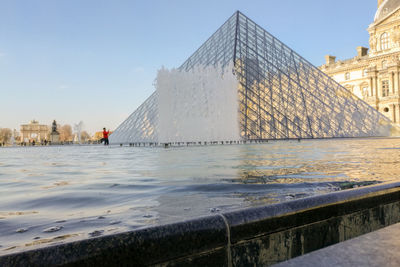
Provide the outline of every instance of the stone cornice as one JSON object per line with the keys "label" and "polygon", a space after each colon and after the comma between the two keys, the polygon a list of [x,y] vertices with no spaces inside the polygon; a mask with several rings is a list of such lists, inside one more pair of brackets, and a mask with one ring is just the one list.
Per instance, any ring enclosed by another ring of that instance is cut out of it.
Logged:
{"label": "stone cornice", "polygon": [[396,16],[400,18],[400,7],[398,7],[398,8],[394,10],[390,13],[388,14],[383,18],[376,22],[374,21],[368,28],[368,30],[374,28],[395,22],[399,20],[398,18],[396,21],[396,19],[392,21],[387,21],[385,24],[385,20],[386,20],[391,17],[391,16],[396,17]]}
{"label": "stone cornice", "polygon": [[[392,21],[386,24],[380,25],[379,29],[380,28],[385,28],[389,26],[392,27],[392,26],[400,23],[400,19],[394,21]],[[376,28],[378,27],[376,27],[371,29],[369,28],[368,27],[368,32],[371,33],[376,32]]]}
{"label": "stone cornice", "polygon": [[400,51],[396,51],[390,53],[368,57],[368,59],[363,59],[358,65],[356,59],[351,59],[347,61],[349,62],[344,63],[343,61],[339,61],[335,64],[331,66],[327,66],[326,64],[319,67],[321,70],[328,74],[336,73],[337,72],[350,71],[355,69],[359,69],[363,68],[370,67],[371,63],[374,63],[383,59],[389,59],[394,55],[399,54],[400,56]]}
{"label": "stone cornice", "polygon": [[376,28],[384,28],[390,26],[390,27],[396,24],[399,24],[400,22],[400,17],[399,19],[391,21],[381,25],[377,25],[372,27],[370,27],[366,30],[370,33],[372,33],[376,32]]}
{"label": "stone cornice", "polygon": [[343,81],[339,82],[344,86],[349,85],[353,85],[353,86],[355,85],[351,83],[357,83],[357,85],[360,85],[366,83],[368,84],[370,77],[371,76],[365,76],[367,77],[363,77],[355,79]]}
{"label": "stone cornice", "polygon": [[360,64],[354,65],[356,64],[343,64],[343,66],[334,67],[330,67],[324,68],[320,67],[321,70],[328,74],[332,74],[338,72],[350,71],[356,69],[361,69],[366,68],[370,66],[370,62],[365,62],[367,63]]}

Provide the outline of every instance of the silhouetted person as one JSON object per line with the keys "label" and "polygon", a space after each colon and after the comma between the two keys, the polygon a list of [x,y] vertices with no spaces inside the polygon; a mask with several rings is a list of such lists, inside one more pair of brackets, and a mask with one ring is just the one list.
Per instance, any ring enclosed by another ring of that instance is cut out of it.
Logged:
{"label": "silhouetted person", "polygon": [[108,141],[109,131],[106,131],[106,128],[103,128],[103,140],[101,141],[104,141],[104,145],[109,145],[109,139]]}

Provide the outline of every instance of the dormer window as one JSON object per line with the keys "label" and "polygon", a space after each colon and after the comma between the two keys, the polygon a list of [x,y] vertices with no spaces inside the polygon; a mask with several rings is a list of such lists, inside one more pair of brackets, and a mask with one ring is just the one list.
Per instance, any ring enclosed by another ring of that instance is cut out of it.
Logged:
{"label": "dormer window", "polygon": [[382,34],[380,38],[380,44],[381,50],[385,50],[389,48],[389,39],[388,32],[387,34],[386,32]]}
{"label": "dormer window", "polygon": [[348,72],[346,73],[345,74],[345,80],[349,80],[350,78],[350,73]]}

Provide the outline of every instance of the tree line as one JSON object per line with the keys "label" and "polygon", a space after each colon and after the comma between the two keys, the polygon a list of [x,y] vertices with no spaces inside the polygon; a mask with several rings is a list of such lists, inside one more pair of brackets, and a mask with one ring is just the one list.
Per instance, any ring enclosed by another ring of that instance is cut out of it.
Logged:
{"label": "tree line", "polygon": [[7,128],[0,128],[0,143],[2,144],[6,144],[10,142],[11,141],[12,133],[11,129]]}
{"label": "tree line", "polygon": [[[57,125],[57,131],[59,132],[60,136],[60,141],[65,142],[69,141],[73,141],[75,135],[73,133],[71,125],[67,124],[63,125]],[[86,142],[90,140],[91,138],[91,136],[85,131],[83,131],[80,133],[81,137],[81,142]],[[51,132],[51,130],[50,129],[49,132],[49,136]]]}
{"label": "tree line", "polygon": [[[71,125],[67,124],[63,125],[57,125],[57,131],[59,132],[60,136],[60,141],[63,142],[67,142],[74,141],[74,137],[75,137],[74,133],[73,133]],[[12,130],[8,128],[0,128],[0,144],[7,144],[11,143],[12,135]],[[86,142],[90,140],[91,138],[90,134],[85,131],[82,131],[80,135],[81,135],[81,142]],[[47,140],[49,140],[49,137],[51,132],[51,128],[50,126],[47,135]],[[16,141],[22,142],[24,140],[18,140],[18,136],[15,136]]]}

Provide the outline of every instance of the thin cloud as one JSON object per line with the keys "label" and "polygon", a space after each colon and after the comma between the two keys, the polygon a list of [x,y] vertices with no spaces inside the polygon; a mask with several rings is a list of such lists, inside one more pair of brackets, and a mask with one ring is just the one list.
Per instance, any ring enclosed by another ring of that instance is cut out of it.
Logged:
{"label": "thin cloud", "polygon": [[63,85],[58,86],[58,88],[56,88],[60,91],[63,91],[70,88],[68,85],[61,84]]}
{"label": "thin cloud", "polygon": [[142,67],[136,67],[132,69],[132,72],[135,73],[140,73],[144,72],[144,68]]}

